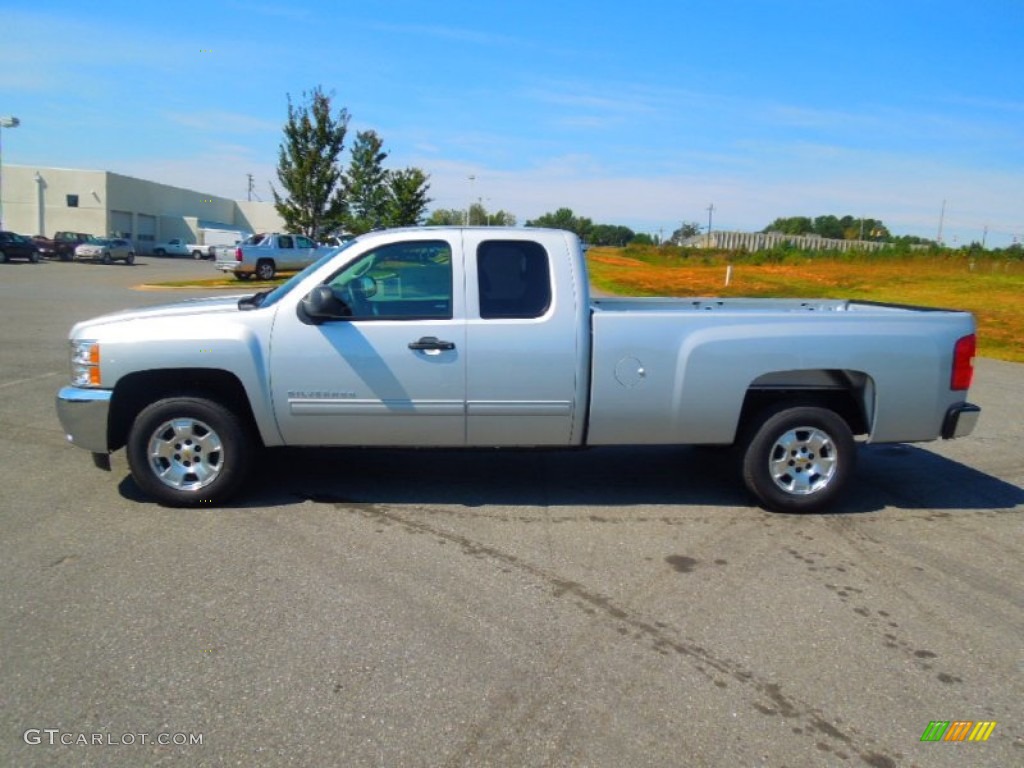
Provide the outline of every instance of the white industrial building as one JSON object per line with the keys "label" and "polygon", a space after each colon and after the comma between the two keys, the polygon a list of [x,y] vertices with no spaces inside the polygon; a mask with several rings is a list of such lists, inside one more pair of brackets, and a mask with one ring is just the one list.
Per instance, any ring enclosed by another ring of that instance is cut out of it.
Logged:
{"label": "white industrial building", "polygon": [[26,235],[43,235],[51,237],[58,231],[84,232],[100,236],[116,235],[131,240],[139,253],[151,252],[154,243],[180,237],[190,243],[205,243],[205,233],[210,230],[246,233],[284,230],[284,223],[271,202],[238,201],[107,171],[35,167],[3,164],[2,173],[2,223],[4,229]]}

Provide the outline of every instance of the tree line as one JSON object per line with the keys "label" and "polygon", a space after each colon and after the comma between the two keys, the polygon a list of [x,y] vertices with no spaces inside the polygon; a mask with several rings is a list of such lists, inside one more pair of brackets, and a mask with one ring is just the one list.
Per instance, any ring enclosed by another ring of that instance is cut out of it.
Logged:
{"label": "tree line", "polygon": [[[277,175],[282,191],[272,186],[275,206],[289,231],[306,234],[316,240],[337,233],[360,234],[374,229],[404,226],[433,225],[515,226],[517,216],[504,210],[489,212],[480,201],[466,209],[437,209],[426,215],[429,204],[429,176],[420,168],[389,169],[384,166],[389,153],[383,149],[383,139],[372,129],[357,132],[346,168],[341,164],[350,118],[347,108],[333,109],[332,98],[319,85],[295,104],[289,94],[283,142],[279,145]],[[797,216],[777,218],[761,231],[797,235],[816,235],[829,239],[877,241],[899,245],[937,245],[934,241],[912,236],[895,237],[880,219],[848,216],[824,215],[815,217]],[[596,223],[564,207],[527,221],[525,226],[557,228],[572,231],[588,244],[605,246],[660,245],[660,238],[619,225]],[[678,245],[701,233],[703,227],[699,223],[683,221],[666,242]]]}

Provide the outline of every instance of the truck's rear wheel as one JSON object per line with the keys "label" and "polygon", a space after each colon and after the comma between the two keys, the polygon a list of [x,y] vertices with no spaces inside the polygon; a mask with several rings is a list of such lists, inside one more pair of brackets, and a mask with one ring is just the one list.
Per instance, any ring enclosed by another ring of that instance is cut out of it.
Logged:
{"label": "truck's rear wheel", "polygon": [[268,281],[273,279],[276,273],[276,268],[274,262],[271,260],[262,260],[257,263],[255,271],[257,279],[264,281]]}
{"label": "truck's rear wheel", "polygon": [[127,442],[127,455],[132,476],[141,489],[162,504],[176,507],[219,503],[228,499],[243,483],[251,462],[252,448],[242,423],[234,412],[216,402],[204,398],[183,396],[160,400],[144,408],[134,420]]}
{"label": "truck's rear wheel", "polygon": [[742,472],[746,488],[770,511],[808,513],[824,510],[840,496],[852,475],[856,458],[856,446],[849,424],[833,411],[821,407],[784,405],[767,411],[754,421],[743,442]]}

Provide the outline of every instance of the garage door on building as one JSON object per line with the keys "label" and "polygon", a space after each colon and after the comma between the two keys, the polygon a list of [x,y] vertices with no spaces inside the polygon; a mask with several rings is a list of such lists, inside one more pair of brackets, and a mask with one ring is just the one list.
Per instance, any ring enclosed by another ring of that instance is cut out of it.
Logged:
{"label": "garage door on building", "polygon": [[110,210],[110,235],[127,239],[132,240],[134,236],[133,229],[133,214],[129,212]]}
{"label": "garage door on building", "polygon": [[151,251],[156,239],[157,229],[157,220],[155,216],[143,214],[137,214],[136,220],[137,232],[135,243],[137,252],[148,253]]}

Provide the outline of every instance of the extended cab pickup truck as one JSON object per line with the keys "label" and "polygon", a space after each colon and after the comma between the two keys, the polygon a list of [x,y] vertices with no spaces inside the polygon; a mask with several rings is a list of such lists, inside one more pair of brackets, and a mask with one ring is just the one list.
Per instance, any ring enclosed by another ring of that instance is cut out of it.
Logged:
{"label": "extended cab pickup truck", "polygon": [[130,471],[139,487],[162,504],[182,506],[223,502],[242,487],[256,448],[280,446],[399,446],[574,447],[619,444],[692,444],[736,446],[742,478],[754,497],[770,510],[813,511],[830,507],[852,477],[858,434],[873,443],[923,441],[969,435],[981,410],[965,400],[973,373],[975,322],[969,313],[837,300],[717,299],[712,298],[590,299],[583,247],[575,236],[563,231],[525,228],[420,228],[369,233],[345,244],[273,290],[251,295],[202,299],[104,316],[74,325],[70,335],[72,383],[57,394],[58,415],[70,442],[92,452],[97,466],[110,468],[108,453],[126,445]]}
{"label": "extended cab pickup truck", "polygon": [[215,267],[220,270],[234,274],[236,278],[244,280],[255,277],[260,280],[272,280],[278,271],[293,271],[305,268],[322,256],[330,248],[320,248],[309,238],[303,235],[283,234],[254,234],[232,249],[215,249]]}

